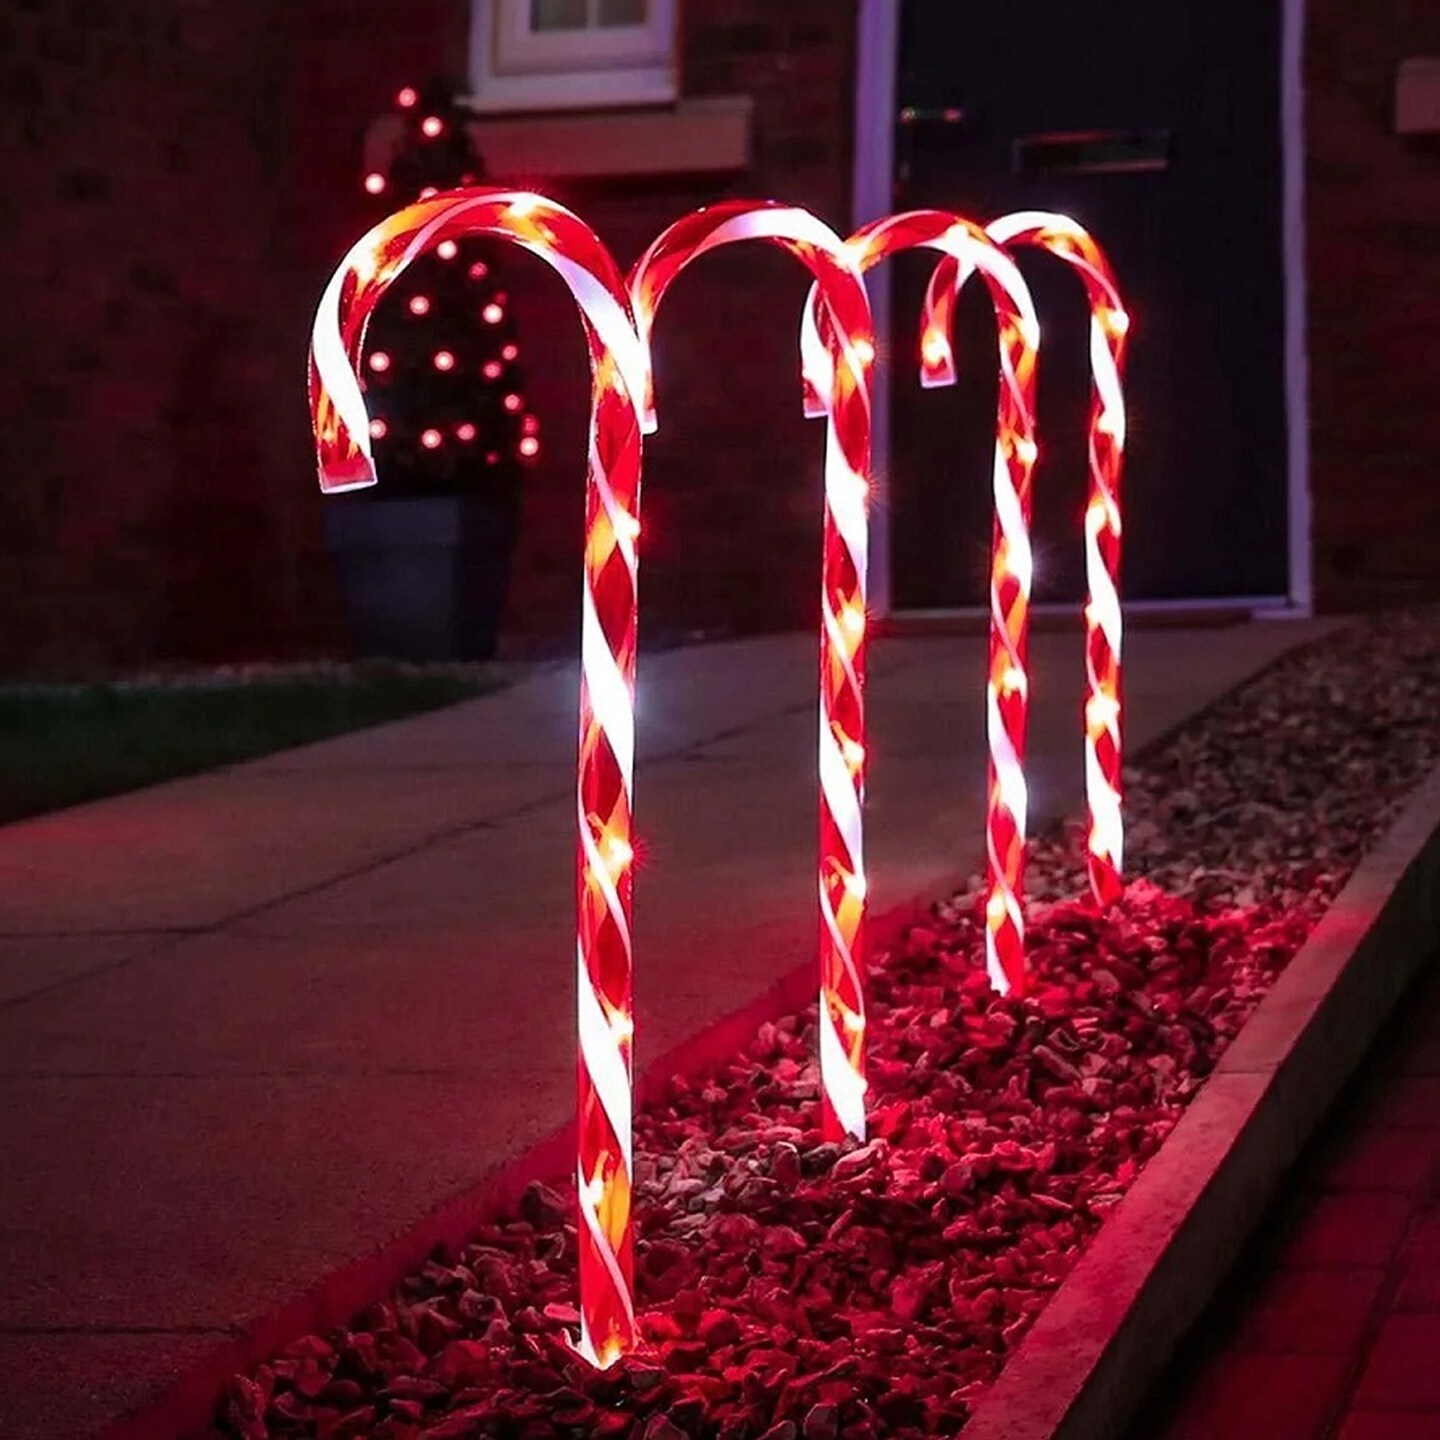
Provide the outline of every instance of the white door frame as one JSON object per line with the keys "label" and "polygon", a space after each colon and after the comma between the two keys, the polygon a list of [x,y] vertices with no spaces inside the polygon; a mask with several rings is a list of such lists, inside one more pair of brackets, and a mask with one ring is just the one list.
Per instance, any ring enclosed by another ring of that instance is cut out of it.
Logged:
{"label": "white door frame", "polygon": [[[1305,229],[1303,48],[1306,0],[1283,0],[1279,121],[1282,141],[1282,246],[1284,301],[1285,398],[1287,426],[1288,614],[1308,615],[1313,603]],[[857,227],[893,209],[894,151],[900,0],[858,0],[852,219]],[[887,481],[890,450],[888,377],[883,376],[872,397],[872,439],[876,490],[870,537],[869,604],[873,613],[882,617],[892,612],[890,521]],[[891,290],[888,266],[879,266],[867,278],[877,335],[883,349],[890,332]]]}

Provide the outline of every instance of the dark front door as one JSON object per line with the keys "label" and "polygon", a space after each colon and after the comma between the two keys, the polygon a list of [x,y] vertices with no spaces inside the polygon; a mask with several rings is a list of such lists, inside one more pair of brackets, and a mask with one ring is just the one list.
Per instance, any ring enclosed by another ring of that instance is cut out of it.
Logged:
{"label": "dark front door", "polygon": [[[1286,462],[1281,244],[1280,0],[1215,0],[1203,6],[1142,0],[1010,0],[998,6],[948,0],[903,0],[896,132],[897,208],[938,207],[983,220],[1020,207],[1064,211],[1088,227],[1110,254],[1133,320],[1127,392],[1130,421],[1125,487],[1124,594],[1131,599],[1279,595],[1286,591]],[[956,315],[961,382],[956,390],[920,392],[916,376],[917,315],[932,260],[908,255],[894,262],[893,417],[890,487],[893,596],[897,608],[972,606],[985,600],[991,507],[989,454],[995,397],[993,324],[983,287],[973,281]],[[1034,253],[1017,257],[1035,295],[1042,326],[1039,414],[1041,458],[1035,477],[1036,600],[1072,600],[1084,589],[1081,514],[1086,481],[1087,313],[1079,282],[1062,262]]]}

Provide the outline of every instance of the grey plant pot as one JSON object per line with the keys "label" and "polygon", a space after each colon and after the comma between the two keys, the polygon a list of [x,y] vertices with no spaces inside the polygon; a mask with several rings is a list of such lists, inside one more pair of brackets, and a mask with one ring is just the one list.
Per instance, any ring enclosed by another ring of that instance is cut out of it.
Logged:
{"label": "grey plant pot", "polygon": [[467,661],[488,659],[494,656],[509,577],[516,528],[514,508],[501,501],[471,496],[382,499],[356,495],[329,498],[323,507],[327,545],[336,563],[345,617],[353,649],[358,656],[413,661]]}

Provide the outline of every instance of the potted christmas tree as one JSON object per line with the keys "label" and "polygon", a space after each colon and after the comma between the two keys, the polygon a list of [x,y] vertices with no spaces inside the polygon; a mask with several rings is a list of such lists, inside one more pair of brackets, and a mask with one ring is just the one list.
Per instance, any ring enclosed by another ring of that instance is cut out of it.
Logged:
{"label": "potted christmas tree", "polygon": [[[337,562],[347,625],[357,654],[413,660],[481,660],[494,654],[517,532],[523,475],[539,449],[538,423],[525,404],[516,328],[497,268],[497,246],[483,241],[447,241],[415,261],[392,286],[371,319],[361,364],[379,484],[372,489],[331,498],[325,508],[327,541]],[[391,210],[428,195],[481,181],[484,170],[448,88],[437,83],[421,91],[406,86],[396,98],[404,132],[388,173],[366,176],[365,187]]]}

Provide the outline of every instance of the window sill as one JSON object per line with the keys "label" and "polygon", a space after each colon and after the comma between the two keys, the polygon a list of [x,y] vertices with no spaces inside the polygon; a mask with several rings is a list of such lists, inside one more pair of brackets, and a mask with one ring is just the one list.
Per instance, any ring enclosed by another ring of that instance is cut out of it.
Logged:
{"label": "window sill", "polygon": [[[520,115],[477,115],[467,126],[493,183],[529,183],[539,180],[736,172],[748,167],[753,101],[748,95],[687,100],[668,108],[551,112]],[[374,121],[366,135],[364,173],[387,172],[403,129],[400,117],[389,114]]]}

